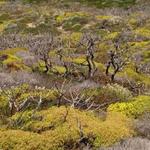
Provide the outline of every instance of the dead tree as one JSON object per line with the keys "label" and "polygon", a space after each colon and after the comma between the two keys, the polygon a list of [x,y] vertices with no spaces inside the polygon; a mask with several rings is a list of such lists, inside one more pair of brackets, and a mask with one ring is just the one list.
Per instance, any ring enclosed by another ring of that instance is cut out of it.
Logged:
{"label": "dead tree", "polygon": [[82,39],[80,43],[78,43],[86,49],[86,59],[88,70],[88,78],[92,78],[97,70],[97,68],[94,61],[95,55],[94,57],[96,43],[99,41],[99,38],[96,36],[88,34],[89,35],[85,34]]}
{"label": "dead tree", "polygon": [[57,52],[55,53],[58,55],[59,59],[60,62],[65,69],[64,77],[67,77],[70,73],[70,67],[71,63],[69,63],[65,62],[63,56],[64,58],[63,50],[64,50],[62,41],[58,41],[60,42],[58,48]]}
{"label": "dead tree", "polygon": [[[122,70],[125,65],[127,65],[128,62],[130,57],[128,53],[129,51],[128,52],[129,48],[127,44],[125,47],[126,48],[121,48],[119,44],[120,43],[114,42],[114,44],[115,50],[111,50],[108,54],[109,55],[109,59],[106,66],[106,75],[109,76],[109,74],[111,78],[111,82],[114,82],[115,77],[118,72]],[[111,73],[110,74],[110,69],[112,69]]]}
{"label": "dead tree", "polygon": [[19,98],[22,93],[26,93],[27,91],[27,89],[24,89],[21,91],[16,90],[15,87],[11,87],[10,89],[0,89],[0,94],[2,93],[3,95],[7,97],[8,101],[8,105],[9,115],[11,116],[17,112],[20,112],[25,110],[31,106],[33,104],[37,105],[36,106],[35,111],[37,111],[41,106],[43,102],[43,98],[40,92],[41,91],[45,89],[39,87],[35,89],[38,93],[40,95],[36,95],[28,94],[30,95],[26,98],[20,101],[19,102]]}
{"label": "dead tree", "polygon": [[55,90],[56,88],[57,93],[56,91],[57,101],[57,106],[60,107],[61,105],[62,100],[66,92],[65,86],[66,82],[66,81],[65,79],[61,85],[61,87],[58,86],[58,83],[55,83],[54,88]]}
{"label": "dead tree", "polygon": [[8,103],[9,111],[11,116],[16,112],[20,109],[19,108],[17,104],[16,100],[18,96],[18,93],[17,95],[13,89],[13,87],[11,87],[10,90],[3,90],[1,91],[3,95],[4,94],[8,99]]}
{"label": "dead tree", "polygon": [[77,89],[72,89],[68,90],[68,86],[70,85],[71,81],[71,79],[68,83],[66,79],[65,79],[63,83],[59,86],[58,87],[58,83],[55,83],[54,87],[54,90],[58,91],[56,92],[57,100],[57,106],[60,107],[62,105],[69,106],[73,108],[84,109],[88,111],[89,110],[97,111],[103,108],[107,108],[105,107],[109,105],[107,104],[113,103],[111,102],[107,103],[107,102],[103,104],[97,104],[93,101],[94,97],[93,95],[89,96],[87,96],[84,92],[84,91],[86,88],[81,90]]}
{"label": "dead tree", "polygon": [[52,67],[52,63],[51,59],[49,55],[49,53],[55,46],[55,41],[53,35],[49,34],[43,34],[45,35],[40,35],[36,36],[30,35],[30,37],[27,42],[28,43],[26,47],[32,52],[36,54],[39,58],[39,59],[43,61],[45,65],[45,72],[47,73]]}
{"label": "dead tree", "polygon": [[78,65],[77,65],[74,63],[70,61],[66,61],[65,58],[69,58],[73,60],[73,59],[72,55],[65,55],[65,44],[62,39],[59,39],[57,46],[58,47],[56,53],[59,58],[59,62],[65,69],[65,73],[64,71],[63,77],[67,77],[69,76],[75,78],[80,76],[81,78],[85,78],[84,74],[80,71],[78,67],[80,66]]}

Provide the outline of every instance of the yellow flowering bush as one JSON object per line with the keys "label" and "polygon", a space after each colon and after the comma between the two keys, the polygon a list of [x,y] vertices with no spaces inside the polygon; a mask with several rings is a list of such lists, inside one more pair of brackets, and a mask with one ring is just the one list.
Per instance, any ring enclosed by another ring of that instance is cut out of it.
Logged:
{"label": "yellow flowering bush", "polygon": [[108,111],[111,112],[119,112],[128,116],[128,117],[132,117],[136,118],[142,114],[147,111],[150,111],[150,96],[139,96],[132,99],[132,100],[128,102],[124,102],[112,104],[108,107]]}

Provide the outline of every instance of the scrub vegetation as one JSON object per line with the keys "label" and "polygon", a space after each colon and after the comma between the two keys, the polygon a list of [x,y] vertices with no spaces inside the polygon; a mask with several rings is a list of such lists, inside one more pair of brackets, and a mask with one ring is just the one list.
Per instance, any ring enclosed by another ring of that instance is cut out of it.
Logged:
{"label": "scrub vegetation", "polygon": [[150,0],[44,0],[0,0],[0,150],[104,150],[149,150],[150,146],[150,42]]}

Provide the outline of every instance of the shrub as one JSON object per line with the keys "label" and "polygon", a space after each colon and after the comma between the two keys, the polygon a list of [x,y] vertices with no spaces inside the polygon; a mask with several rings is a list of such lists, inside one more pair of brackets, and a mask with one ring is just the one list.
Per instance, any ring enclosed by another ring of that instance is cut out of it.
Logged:
{"label": "shrub", "polygon": [[[80,141],[80,135],[82,131],[82,133],[84,138],[88,139],[89,144],[91,142],[94,147],[98,147],[101,145],[110,145],[117,141],[118,141],[122,138],[128,137],[132,136],[133,132],[131,128],[130,127],[130,120],[128,120],[125,116],[118,114],[108,114],[106,121],[103,121],[96,117],[95,117],[93,113],[89,112],[84,112],[68,107],[67,108],[62,106],[63,107],[54,107],[34,113],[34,115],[32,111],[28,111],[23,113],[18,113],[11,118],[11,127],[24,130],[33,131],[41,134],[42,135],[47,137],[46,139],[50,138],[53,142],[51,143],[58,145],[65,145],[65,143],[69,143],[70,139],[74,144]],[[53,115],[56,114],[58,115]]]}
{"label": "shrub", "polygon": [[7,98],[4,94],[3,96],[3,92],[0,88],[0,116],[6,115],[8,110],[8,96]]}
{"label": "shrub", "polygon": [[131,101],[127,102],[118,103],[112,104],[108,107],[108,111],[111,112],[119,112],[128,116],[128,117],[132,117],[136,118],[140,116],[142,114],[147,111],[150,111],[150,96],[140,96],[133,98]]}
{"label": "shrub", "polygon": [[106,86],[102,87],[102,88],[99,93],[99,99],[102,101],[113,101],[111,102],[118,101],[125,101],[131,98],[132,96],[131,92],[127,89],[117,84],[107,84]]}
{"label": "shrub", "polygon": [[24,65],[22,64],[22,60],[19,58],[15,56],[11,55],[7,55],[7,59],[3,61],[3,65],[7,67],[9,69],[14,70],[18,70],[22,69],[22,66],[24,69]]}
{"label": "shrub", "polygon": [[78,21],[84,22],[86,20],[83,19],[82,21],[81,19],[86,17],[89,15],[83,12],[66,12],[68,13],[64,13],[60,15],[56,16],[56,19],[57,23],[62,23],[68,20],[71,20],[75,22],[76,23],[78,23]]}
{"label": "shrub", "polygon": [[[9,115],[9,110],[8,105],[10,100],[13,100],[16,104],[18,108],[26,101],[27,102],[28,100],[28,105],[24,108],[21,109],[34,108],[36,108],[39,100],[41,99],[42,101],[41,107],[48,107],[49,105],[56,104],[57,92],[54,90],[42,88],[33,88],[26,84],[22,84],[22,85],[3,90],[2,91],[0,94],[0,109],[1,107],[0,113],[6,115]],[[6,113],[7,111],[7,114]]]}
{"label": "shrub", "polygon": [[[20,70],[24,70],[22,69],[30,71],[31,69],[24,64],[22,59],[14,55],[8,54],[2,54],[1,56],[2,51],[0,54],[1,59],[2,57],[2,61],[3,67],[5,67],[11,71],[15,70],[13,71]],[[6,52],[9,52],[9,50],[7,51],[6,49]],[[10,52],[13,53],[13,52],[14,51]]]}
{"label": "shrub", "polygon": [[0,130],[0,149],[4,149],[19,150],[33,150],[38,149],[43,150],[54,149],[54,150],[58,148],[53,148],[54,145],[53,144],[51,141],[51,140],[45,138],[45,137],[34,133],[26,132],[18,130]]}
{"label": "shrub", "polygon": [[146,28],[138,28],[140,29],[136,29],[135,32],[137,35],[141,35],[141,36],[149,38],[150,34],[150,30]]}
{"label": "shrub", "polygon": [[141,73],[140,74],[135,71],[135,68],[134,70],[132,66],[129,67],[131,68],[127,67],[122,74],[120,71],[120,74],[117,74],[121,77],[127,75],[127,77],[131,79],[137,83],[143,83],[148,86],[150,85],[150,77],[145,74]]}

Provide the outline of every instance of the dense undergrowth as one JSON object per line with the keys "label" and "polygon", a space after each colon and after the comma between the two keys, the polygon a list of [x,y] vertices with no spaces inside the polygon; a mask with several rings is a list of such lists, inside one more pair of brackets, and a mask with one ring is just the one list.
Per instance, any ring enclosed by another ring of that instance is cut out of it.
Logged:
{"label": "dense undergrowth", "polygon": [[18,1],[0,0],[0,149],[5,150],[80,150],[84,149],[91,150],[105,149],[112,150],[138,150],[149,150],[150,136],[149,127],[150,119],[150,34],[150,3],[145,0],[138,1],[134,0],[120,0],[116,1],[112,0],[64,0],[60,1],[56,0],[26,0]]}

